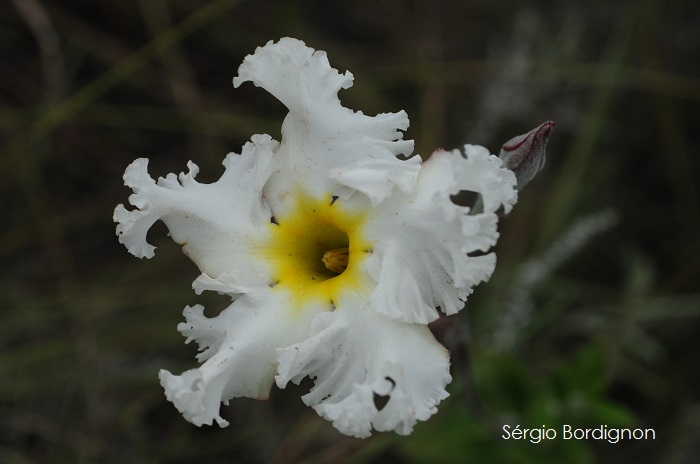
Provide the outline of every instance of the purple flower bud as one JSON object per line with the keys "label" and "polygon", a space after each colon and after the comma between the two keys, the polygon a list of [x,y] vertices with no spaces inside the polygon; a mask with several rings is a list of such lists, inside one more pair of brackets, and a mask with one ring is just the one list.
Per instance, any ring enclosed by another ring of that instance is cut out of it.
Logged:
{"label": "purple flower bud", "polygon": [[515,174],[517,179],[517,189],[520,191],[544,166],[546,157],[545,154],[547,142],[555,123],[551,121],[547,121],[536,128],[525,134],[517,136],[511,139],[502,146],[499,156],[503,161],[508,169],[512,170]]}

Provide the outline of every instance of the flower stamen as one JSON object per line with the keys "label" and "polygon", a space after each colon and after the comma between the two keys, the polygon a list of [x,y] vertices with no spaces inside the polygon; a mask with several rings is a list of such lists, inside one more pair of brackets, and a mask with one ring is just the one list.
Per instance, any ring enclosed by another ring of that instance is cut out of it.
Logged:
{"label": "flower stamen", "polygon": [[349,247],[342,247],[329,250],[325,252],[322,258],[322,261],[327,269],[334,273],[339,274],[343,273],[347,268],[349,260]]}

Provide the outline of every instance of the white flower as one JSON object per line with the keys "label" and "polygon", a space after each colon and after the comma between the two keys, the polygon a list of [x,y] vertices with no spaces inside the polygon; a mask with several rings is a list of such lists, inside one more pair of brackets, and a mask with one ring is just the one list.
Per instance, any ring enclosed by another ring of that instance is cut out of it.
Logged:
{"label": "white flower", "polygon": [[[478,146],[466,145],[463,151],[436,151],[424,164],[418,156],[400,160],[397,155],[410,155],[414,144],[401,138],[409,122],[404,112],[367,116],[341,106],[337,92],[352,85],[352,75],[331,68],[324,52],[311,50],[302,41],[286,38],[258,49],[244,60],[233,86],[249,81],[273,94],[288,107],[280,144],[266,135],[255,135],[239,154],[229,154],[224,161],[225,171],[217,182],[203,185],[194,180],[199,168],[188,162],[189,172],[153,180],[147,172],[148,159],[137,159],[125,170],[124,181],[135,193],[128,198],[135,210],[118,205],[114,213],[119,240],[135,256],[152,258],[155,248],[146,242],[147,231],[156,220],[164,221],[172,237],[203,272],[192,284],[197,293],[208,290],[230,295],[234,302],[215,318],[204,317],[202,306],[186,307],[179,332],[199,344],[201,366],[177,376],[163,370],[159,375],[167,397],[191,423],[228,425],[219,414],[220,404],[238,396],[266,399],[274,381],[280,388],[309,376],[316,384],[302,399],[343,433],[359,437],[369,436],[372,429],[410,434],[415,423],[434,415],[438,403],[449,395],[444,388],[451,381],[448,353],[434,338],[426,325],[438,317],[437,307],[448,315],[458,312],[474,286],[488,279],[495,268],[495,255],[487,252],[498,239],[496,211],[502,206],[507,213],[517,199],[516,179],[499,158]],[[463,189],[479,193],[484,207],[478,213],[452,203],[450,197]],[[389,400],[380,408],[374,400],[382,396]]]}

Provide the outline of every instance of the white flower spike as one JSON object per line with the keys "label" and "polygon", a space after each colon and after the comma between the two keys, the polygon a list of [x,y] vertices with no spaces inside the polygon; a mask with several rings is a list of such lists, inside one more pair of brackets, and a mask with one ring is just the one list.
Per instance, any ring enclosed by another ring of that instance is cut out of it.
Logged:
{"label": "white flower spike", "polygon": [[[266,135],[255,135],[239,154],[229,154],[224,161],[225,170],[219,181],[203,185],[194,180],[199,168],[188,162],[188,172],[153,180],[147,172],[147,159],[137,159],[125,170],[124,183],[135,191],[128,199],[134,210],[118,205],[114,214],[119,239],[134,256],[152,258],[155,248],[146,241],[147,232],[157,219],[164,221],[173,239],[203,272],[193,283],[195,292],[214,291],[230,295],[233,303],[216,317],[207,319],[201,306],[186,307],[179,332],[199,344],[201,366],[176,376],[163,369],[159,375],[167,397],[193,424],[228,424],[219,414],[221,403],[236,397],[267,398],[273,382],[280,388],[309,376],[316,384],[302,399],[344,434],[366,438],[373,430],[410,434],[416,422],[431,417],[440,401],[449,396],[444,387],[451,381],[448,352],[435,340],[426,324],[438,318],[438,308],[448,315],[459,311],[475,285],[489,279],[495,267],[495,255],[487,252],[497,241],[497,209],[509,211],[517,199],[516,176],[483,147],[466,145],[463,152],[438,150],[422,165],[420,157],[396,158],[412,154],[413,142],[401,139],[410,122],[404,112],[367,116],[343,107],[336,93],[352,85],[352,75],[332,69],[324,52],[313,50],[297,39],[285,38],[260,48],[244,60],[233,86],[249,81],[273,94],[289,108],[279,144]],[[454,204],[450,197],[465,189],[480,194],[484,207],[477,212]]]}

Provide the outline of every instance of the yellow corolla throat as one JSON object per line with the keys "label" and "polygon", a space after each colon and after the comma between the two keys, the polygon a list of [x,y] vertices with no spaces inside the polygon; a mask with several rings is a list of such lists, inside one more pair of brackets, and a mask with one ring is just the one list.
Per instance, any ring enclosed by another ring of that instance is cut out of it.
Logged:
{"label": "yellow corolla throat", "polygon": [[261,249],[271,266],[275,290],[288,292],[294,308],[302,308],[308,303],[327,304],[331,310],[342,294],[349,291],[362,292],[364,279],[360,267],[362,262],[372,251],[372,246],[361,236],[367,214],[347,210],[337,198],[330,195],[319,199],[311,198],[301,193],[296,193],[294,206],[282,217],[275,217],[270,225],[271,232],[270,237]]}

